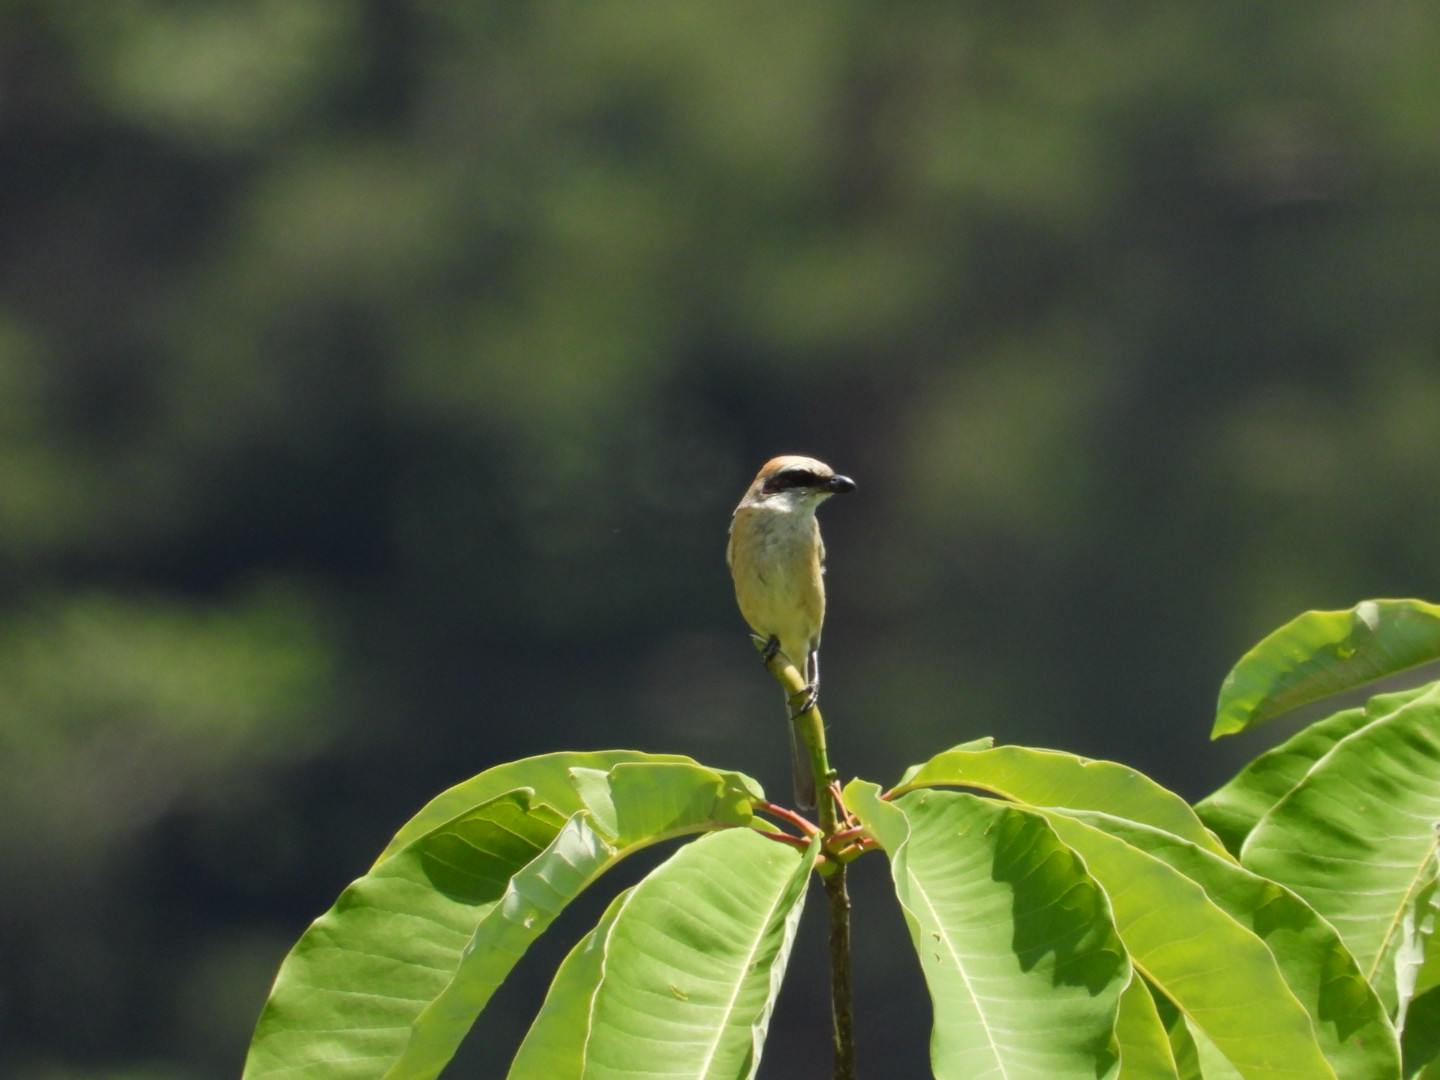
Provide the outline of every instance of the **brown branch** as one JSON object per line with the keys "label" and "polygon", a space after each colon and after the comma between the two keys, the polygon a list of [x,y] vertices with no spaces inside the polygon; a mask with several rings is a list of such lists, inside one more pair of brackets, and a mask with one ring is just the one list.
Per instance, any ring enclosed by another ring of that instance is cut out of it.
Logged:
{"label": "brown branch", "polygon": [[831,996],[834,1044],[833,1080],[856,1080],[855,1058],[850,928],[850,901],[846,884],[846,866],[842,863],[834,863],[832,872],[822,878],[829,903],[829,947],[831,970]]}
{"label": "brown branch", "polygon": [[816,825],[802,815],[786,807],[762,800],[753,803],[754,808],[783,820],[794,826],[808,837],[819,835],[820,831]]}
{"label": "brown branch", "polygon": [[811,842],[787,833],[763,829],[752,829],[758,834],[769,839],[786,844],[802,851],[808,850]]}

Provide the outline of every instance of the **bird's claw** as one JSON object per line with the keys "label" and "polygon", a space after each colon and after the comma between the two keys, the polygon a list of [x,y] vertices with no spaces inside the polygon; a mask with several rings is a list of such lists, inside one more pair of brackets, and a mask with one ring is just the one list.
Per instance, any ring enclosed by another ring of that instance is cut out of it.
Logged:
{"label": "bird's claw", "polygon": [[790,717],[792,722],[797,720],[816,707],[818,703],[818,693],[814,685],[808,685],[799,692],[807,695],[802,703]]}
{"label": "bird's claw", "polygon": [[[778,636],[772,635],[764,642],[761,652],[762,663],[768,666],[779,651],[779,641]],[[757,635],[752,635],[758,644],[762,639]]]}

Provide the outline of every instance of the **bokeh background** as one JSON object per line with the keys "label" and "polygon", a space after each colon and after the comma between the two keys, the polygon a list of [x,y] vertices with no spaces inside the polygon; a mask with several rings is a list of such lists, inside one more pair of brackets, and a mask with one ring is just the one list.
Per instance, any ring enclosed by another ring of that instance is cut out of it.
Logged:
{"label": "bokeh background", "polygon": [[[792,450],[821,456],[861,485],[823,510],[831,559],[825,710],[841,771],[883,781],[933,752],[980,735],[1127,761],[1191,798],[1203,795],[1279,732],[1206,742],[1216,692],[1227,667],[1261,635],[1299,611],[1384,595],[1440,598],[1440,8],[1429,0],[929,2],[249,0],[0,1],[0,1075],[18,1080],[201,1080],[237,1076],[252,1023],[285,950],[429,795],[495,763],[548,750],[626,747],[690,754],[787,790],[782,706],[735,612],[722,556],[728,513],[761,460]],[[856,865],[862,1073],[925,1076],[927,1005],[879,857]],[[761,1076],[827,1076],[820,917],[809,917]],[[585,926],[584,904],[549,933],[446,1075],[498,1078],[554,963]]]}

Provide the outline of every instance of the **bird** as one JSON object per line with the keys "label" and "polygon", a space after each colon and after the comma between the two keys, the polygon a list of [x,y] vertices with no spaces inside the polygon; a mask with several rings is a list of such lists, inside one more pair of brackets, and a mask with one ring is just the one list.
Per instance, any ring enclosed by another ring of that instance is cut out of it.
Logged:
{"label": "bird", "polygon": [[819,680],[818,652],[825,609],[824,569],[825,551],[815,513],[818,506],[832,495],[855,491],[856,483],[815,458],[783,454],[764,463],[733,513],[726,558],[734,582],[738,606],[747,624],[765,643],[763,657],[768,665],[778,651],[803,675],[807,698],[790,719],[794,796],[801,810],[815,807],[815,785],[808,752],[794,722],[818,702]]}

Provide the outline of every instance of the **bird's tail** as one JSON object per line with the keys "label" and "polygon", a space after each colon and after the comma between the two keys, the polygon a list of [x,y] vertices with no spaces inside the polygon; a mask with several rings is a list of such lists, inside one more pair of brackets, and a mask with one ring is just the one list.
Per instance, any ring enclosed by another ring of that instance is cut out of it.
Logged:
{"label": "bird's tail", "polygon": [[808,749],[801,735],[797,720],[791,719],[789,723],[791,744],[793,792],[796,808],[802,810],[813,810],[816,806],[816,786]]}

